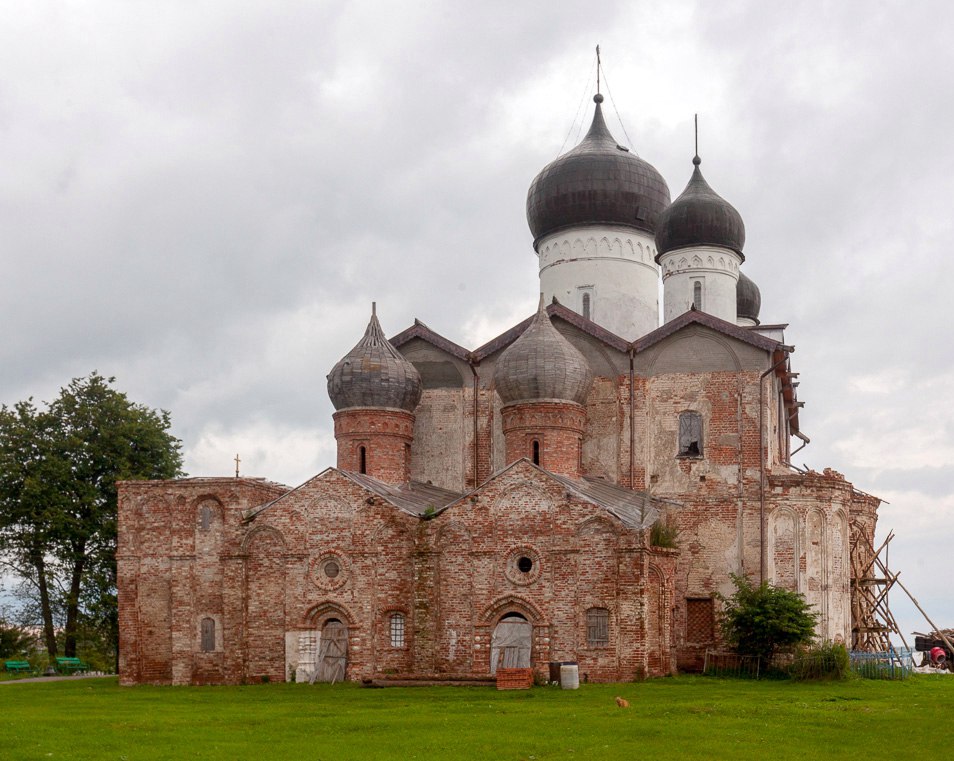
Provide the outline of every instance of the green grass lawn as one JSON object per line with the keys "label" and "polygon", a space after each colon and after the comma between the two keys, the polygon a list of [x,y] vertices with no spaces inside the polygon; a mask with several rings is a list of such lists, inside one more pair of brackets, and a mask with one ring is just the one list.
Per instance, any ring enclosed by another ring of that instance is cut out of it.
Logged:
{"label": "green grass lawn", "polygon": [[[857,680],[835,683],[754,682],[685,677],[615,685],[584,685],[576,692],[546,686],[523,692],[498,692],[491,688],[396,688],[376,690],[347,685],[276,684],[239,687],[119,687],[114,678],[0,686],[0,759],[38,759],[288,759],[662,759],[941,759],[954,753],[954,677],[923,676],[897,682]],[[621,710],[613,700],[618,695],[630,700],[631,708]]]}

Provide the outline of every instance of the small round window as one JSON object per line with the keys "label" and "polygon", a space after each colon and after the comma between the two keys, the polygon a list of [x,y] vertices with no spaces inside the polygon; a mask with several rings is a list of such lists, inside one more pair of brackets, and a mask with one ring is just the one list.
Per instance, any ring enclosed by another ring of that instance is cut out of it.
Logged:
{"label": "small round window", "polygon": [[315,584],[326,590],[334,590],[347,583],[350,575],[350,568],[347,558],[335,552],[326,552],[311,562],[310,566],[311,570],[310,574]]}
{"label": "small round window", "polygon": [[506,578],[514,584],[524,586],[534,583],[540,577],[542,567],[539,553],[534,547],[526,546],[513,548],[506,557],[504,569]]}

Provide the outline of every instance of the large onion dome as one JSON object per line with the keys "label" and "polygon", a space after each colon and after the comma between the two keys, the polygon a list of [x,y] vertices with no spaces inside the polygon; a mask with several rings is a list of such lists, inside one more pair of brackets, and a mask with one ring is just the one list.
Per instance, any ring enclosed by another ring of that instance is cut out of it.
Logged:
{"label": "large onion dome", "polygon": [[527,219],[535,241],[562,228],[593,224],[623,225],[652,233],[661,212],[670,204],[670,194],[666,182],[654,167],[617,143],[606,126],[601,110],[602,94],[594,96],[596,106],[591,127],[581,143],[546,166],[531,183],[527,199]]}
{"label": "large onion dome", "polygon": [[592,374],[585,358],[568,340],[553,327],[541,298],[540,306],[534,318],[523,334],[500,355],[494,370],[494,384],[504,404],[549,399],[563,400],[584,404],[592,381]]}
{"label": "large onion dome", "polygon": [[662,213],[656,228],[655,238],[657,250],[656,260],[667,252],[681,248],[702,245],[718,246],[733,250],[744,258],[742,251],[745,239],[745,229],[741,216],[735,208],[716,193],[705,180],[699,167],[701,160],[698,155],[693,158],[694,170],[688,185],[680,196]]}
{"label": "large onion dome", "polygon": [[415,367],[397,351],[386,338],[373,308],[372,315],[364,336],[334,367],[327,377],[328,393],[336,410],[353,407],[396,408],[412,412],[420,401],[422,390],[421,378]]}
{"label": "large onion dome", "polygon": [[748,277],[740,271],[736,289],[737,303],[737,317],[749,319],[753,321],[757,326],[759,323],[759,316],[761,304],[761,297],[760,292],[756,284]]}

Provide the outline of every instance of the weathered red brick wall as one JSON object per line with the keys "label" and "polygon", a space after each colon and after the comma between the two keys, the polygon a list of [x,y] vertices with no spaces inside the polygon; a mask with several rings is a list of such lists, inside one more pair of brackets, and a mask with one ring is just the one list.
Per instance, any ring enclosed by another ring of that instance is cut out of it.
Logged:
{"label": "weathered red brick wall", "polygon": [[403,410],[367,408],[347,408],[333,414],[337,448],[337,461],[340,469],[367,474],[384,482],[394,484],[406,483],[411,477],[411,447],[414,429],[414,415]]}
{"label": "weathered red brick wall", "polygon": [[[671,666],[670,636],[662,610],[670,609],[674,567],[672,555],[645,547],[646,533],[627,530],[600,508],[568,497],[564,486],[522,461],[461,503],[427,522],[399,511],[335,471],[329,470],[250,518],[251,494],[239,495],[226,478],[190,487],[189,481],[122,485],[121,614],[123,682],[195,683],[282,680],[296,674],[328,621],[339,620],[348,627],[348,679],[411,673],[489,674],[491,637],[498,620],[510,613],[522,614],[533,624],[533,669],[545,680],[551,660],[577,660],[590,680],[614,680],[667,672]],[[133,520],[134,505],[153,517],[164,516],[165,537],[180,533],[178,555],[171,556],[171,542],[142,545],[142,527],[159,525]],[[609,641],[594,646],[587,642],[586,610],[595,607],[609,610]],[[647,643],[646,574],[651,561],[656,585],[652,661]],[[207,616],[222,628],[214,652],[201,652],[200,623]],[[389,619],[394,612],[405,616],[405,643],[392,644]],[[202,508],[210,506],[212,517],[203,525]],[[260,490],[259,497],[274,498],[276,490]],[[533,566],[522,571],[519,558],[528,558]]]}
{"label": "weathered red brick wall", "polygon": [[522,458],[533,459],[534,442],[537,446],[538,464],[548,471],[578,479],[581,474],[582,442],[586,419],[586,411],[583,406],[571,402],[537,401],[539,402],[511,404],[502,408],[502,424],[506,445],[506,463],[510,464]]}

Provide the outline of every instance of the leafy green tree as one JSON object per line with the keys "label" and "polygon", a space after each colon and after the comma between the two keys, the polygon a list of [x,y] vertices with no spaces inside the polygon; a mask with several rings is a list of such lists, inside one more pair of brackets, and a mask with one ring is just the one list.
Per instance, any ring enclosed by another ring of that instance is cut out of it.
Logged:
{"label": "leafy green tree", "polygon": [[0,658],[12,658],[27,654],[34,646],[34,637],[24,629],[14,624],[7,623],[0,618]]}
{"label": "leafy green tree", "polygon": [[181,475],[181,443],[170,432],[170,415],[130,401],[125,394],[112,387],[114,380],[93,372],[89,377],[74,379],[45,410],[36,409],[31,400],[0,409],[0,547],[21,577],[33,581],[39,594],[47,648],[51,656],[56,655],[50,582],[57,570],[64,611],[64,654],[75,656],[80,614],[85,612],[116,633],[115,562],[117,504],[116,481],[123,480],[172,478]]}
{"label": "leafy green tree", "polygon": [[729,598],[721,597],[724,604],[721,625],[725,639],[740,654],[758,656],[769,662],[777,652],[811,643],[813,638],[818,616],[811,608],[802,595],[764,582],[756,587],[746,576],[731,576],[736,591]]}

